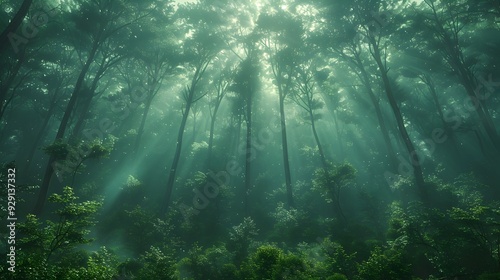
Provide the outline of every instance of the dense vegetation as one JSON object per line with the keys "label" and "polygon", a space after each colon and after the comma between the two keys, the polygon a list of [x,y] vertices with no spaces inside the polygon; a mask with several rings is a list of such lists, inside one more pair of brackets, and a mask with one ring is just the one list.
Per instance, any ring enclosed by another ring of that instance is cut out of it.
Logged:
{"label": "dense vegetation", "polygon": [[[350,279],[500,279],[500,132],[500,2],[496,0],[207,0],[191,1],[151,0],[77,0],[19,1],[7,0],[0,3],[0,154],[2,161],[0,207],[3,221],[16,216],[15,229],[2,226],[0,279]],[[15,251],[15,268],[9,261]]]}

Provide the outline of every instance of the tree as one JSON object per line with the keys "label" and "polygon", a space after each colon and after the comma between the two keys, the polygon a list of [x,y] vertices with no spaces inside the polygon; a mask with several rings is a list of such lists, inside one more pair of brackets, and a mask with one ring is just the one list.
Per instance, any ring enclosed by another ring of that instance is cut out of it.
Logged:
{"label": "tree", "polygon": [[166,189],[166,197],[164,203],[164,210],[166,211],[170,205],[172,193],[174,185],[182,148],[184,132],[190,111],[194,103],[201,99],[205,95],[199,95],[197,87],[205,72],[214,58],[222,49],[220,38],[212,31],[200,27],[196,30],[191,30],[195,32],[192,38],[185,42],[184,46],[185,50],[184,56],[187,61],[187,67],[192,68],[193,72],[190,83],[182,92],[182,96],[184,103],[182,113],[182,117],[177,136],[176,146],[173,159],[169,173]]}
{"label": "tree", "polygon": [[285,100],[292,91],[293,85],[293,80],[296,73],[296,66],[298,57],[297,52],[302,41],[303,31],[302,25],[300,21],[293,18],[279,8],[275,13],[261,14],[258,21],[259,28],[262,33],[261,45],[263,46],[264,50],[270,57],[269,63],[274,80],[277,88],[279,99],[280,120],[283,158],[285,178],[285,184],[287,192],[287,206],[294,209],[293,193],[289,159],[288,143],[286,127],[285,104]]}
{"label": "tree", "polygon": [[210,116],[210,125],[208,147],[208,151],[207,162],[210,167],[212,159],[213,143],[215,126],[217,114],[219,110],[221,104],[228,91],[231,84],[231,72],[233,72],[233,67],[225,66],[228,67],[224,69],[214,78],[213,82],[214,94],[208,95],[208,101]]}
{"label": "tree", "polygon": [[473,104],[472,108],[478,115],[480,124],[481,124],[494,147],[500,152],[500,138],[495,127],[491,114],[485,106],[486,100],[491,96],[490,87],[482,85],[475,69],[479,66],[478,61],[467,55],[464,45],[464,39],[461,38],[469,35],[468,25],[476,22],[489,13],[483,11],[478,14],[478,5],[473,4],[469,8],[469,1],[454,1],[456,2],[445,1],[425,0],[422,4],[422,10],[416,14],[412,22],[414,27],[418,27],[421,31],[420,36],[427,44],[427,48],[437,51],[442,55],[450,71],[456,76],[466,92],[468,97]]}
{"label": "tree", "polygon": [[18,266],[22,269],[15,272],[24,277],[30,275],[34,278],[41,277],[45,279],[54,276],[49,274],[54,272],[55,267],[51,265],[47,265],[51,260],[68,254],[74,250],[78,245],[91,243],[92,239],[87,238],[90,232],[89,228],[96,223],[94,216],[103,203],[96,201],[90,201],[78,202],[78,198],[71,187],[64,187],[62,194],[54,194],[50,196],[49,201],[60,206],[54,212],[57,218],[55,221],[49,220],[45,221],[46,226],[34,215],[28,214],[25,221],[19,225],[19,231],[20,235],[19,242],[25,248],[21,254]]}
{"label": "tree", "polygon": [[13,18],[7,26],[2,32],[0,35],[0,52],[3,52],[6,47],[8,46],[11,41],[11,36],[13,32],[14,32],[21,26],[22,22],[27,14],[33,2],[33,0],[23,0],[23,1],[17,12]]}
{"label": "tree", "polygon": [[[112,43],[114,39],[126,37],[128,27],[146,16],[149,9],[154,8],[144,3],[136,9],[128,8],[124,2],[120,2],[107,0],[102,0],[90,3],[86,1],[79,6],[76,5],[72,7],[74,13],[70,14],[69,19],[75,29],[67,29],[71,32],[78,32],[82,41],[77,43],[83,44],[80,55],[84,62],[79,72],[78,77],[73,88],[70,99],[67,104],[56,135],[54,143],[62,140],[69,125],[71,115],[74,111],[78,101],[82,98],[83,88],[89,75],[89,71],[94,63],[96,58],[101,55],[101,63],[98,64],[99,70],[95,73],[92,85],[96,84],[106,69],[115,63],[119,52],[110,57],[106,56],[107,47]],[[36,215],[42,212],[49,189],[51,179],[57,165],[55,156],[50,156],[46,167],[37,202],[33,211]],[[79,7],[78,13],[74,12]]]}
{"label": "tree", "polygon": [[297,77],[297,83],[298,93],[291,95],[294,102],[306,111],[306,118],[310,123],[313,134],[323,167],[328,168],[328,162],[326,158],[319,138],[316,129],[316,121],[321,117],[321,113],[315,113],[319,110],[322,109],[324,105],[323,101],[315,96],[315,89],[314,64],[311,60],[304,62],[297,67],[298,74]]}
{"label": "tree", "polygon": [[313,34],[311,41],[318,46],[319,50],[327,55],[332,55],[347,64],[347,65],[359,80],[365,89],[374,108],[381,134],[383,138],[388,156],[389,165],[392,170],[397,170],[396,158],[396,154],[391,140],[390,133],[382,106],[381,99],[376,93],[374,89],[376,81],[373,81],[373,73],[371,73],[369,61],[366,57],[367,50],[363,42],[357,34],[356,25],[356,20],[349,10],[349,4],[340,1],[336,3],[320,3],[325,19],[326,26],[322,26],[317,34]]}
{"label": "tree", "polygon": [[146,121],[153,99],[157,95],[161,88],[163,80],[169,75],[171,75],[178,64],[178,60],[176,62],[175,45],[163,42],[159,42],[151,45],[154,50],[145,53],[139,58],[139,62],[146,74],[146,87],[145,92],[146,96],[144,105],[145,106],[135,142],[134,151],[138,151],[141,138],[144,132]]}
{"label": "tree", "polygon": [[254,159],[255,155],[253,154],[252,141],[252,107],[255,96],[258,89],[260,68],[257,61],[256,50],[252,45],[249,45],[246,59],[240,63],[238,72],[234,78],[231,90],[235,92],[239,95],[237,98],[243,101],[243,107],[245,119],[246,127],[245,156],[245,184],[243,196],[244,196],[244,213],[248,216],[250,212],[248,197],[251,190],[251,174],[252,176],[251,167],[251,163]]}

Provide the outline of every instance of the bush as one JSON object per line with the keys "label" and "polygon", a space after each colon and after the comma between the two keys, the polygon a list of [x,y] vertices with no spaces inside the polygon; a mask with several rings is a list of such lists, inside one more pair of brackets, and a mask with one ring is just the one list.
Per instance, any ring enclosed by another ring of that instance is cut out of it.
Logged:
{"label": "bush", "polygon": [[399,280],[412,279],[411,266],[404,263],[401,252],[392,249],[384,251],[379,247],[377,247],[373,250],[369,259],[358,265],[358,273],[357,279],[362,280]]}
{"label": "bush", "polygon": [[296,280],[305,279],[314,279],[308,265],[306,263],[302,258],[291,253],[287,254],[277,247],[270,245],[263,245],[257,249],[242,266],[241,272],[243,276],[242,279],[256,280],[267,279],[298,279]]}

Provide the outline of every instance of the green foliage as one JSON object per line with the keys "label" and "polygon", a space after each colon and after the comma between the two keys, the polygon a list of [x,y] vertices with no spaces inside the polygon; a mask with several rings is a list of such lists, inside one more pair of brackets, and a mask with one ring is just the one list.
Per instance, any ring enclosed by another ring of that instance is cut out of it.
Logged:
{"label": "green foliage", "polygon": [[70,145],[61,141],[57,141],[43,148],[44,152],[45,152],[50,155],[55,157],[58,160],[65,160],[70,152]]}
{"label": "green foliage", "polygon": [[277,237],[282,240],[289,240],[294,232],[298,231],[302,223],[305,219],[304,214],[302,211],[295,209],[286,209],[284,202],[278,202],[276,209],[271,215],[275,221],[274,226],[274,230]]}
{"label": "green foliage", "polygon": [[397,280],[412,279],[412,273],[410,265],[405,262],[401,252],[393,249],[382,251],[381,247],[376,247],[367,261],[364,261],[358,265],[358,271],[359,273],[356,278],[362,280]]}
{"label": "green foliage", "polygon": [[214,246],[203,251],[203,248],[195,244],[189,252],[187,257],[183,258],[179,263],[178,266],[180,274],[180,279],[192,279],[196,280],[213,279],[235,279],[238,272],[235,266],[231,264],[232,256],[224,246]]}
{"label": "green foliage", "polygon": [[80,144],[76,146],[73,146],[67,143],[61,141],[57,141],[43,148],[46,153],[56,158],[56,160],[63,160],[67,159],[70,154],[76,155],[77,154],[81,154],[80,157],[85,158],[102,158],[108,155],[111,151],[111,147],[104,145],[100,142],[93,142],[89,144]]}
{"label": "green foliage", "polygon": [[341,188],[345,187],[355,178],[356,170],[351,164],[347,163],[342,163],[344,164],[331,166],[329,169],[318,168],[315,172],[313,183],[313,188],[321,192],[324,196],[328,203],[335,203],[337,199]]}
{"label": "green foliage", "polygon": [[95,252],[90,256],[88,258],[86,267],[80,267],[76,269],[71,269],[68,273],[65,279],[80,279],[105,280],[112,279],[117,273],[118,261],[116,255],[111,252],[104,246],[99,249],[99,251]]}
{"label": "green foliage", "polygon": [[312,274],[305,260],[300,257],[290,253],[288,254],[284,253],[281,249],[271,245],[263,245],[257,249],[242,266],[242,279],[254,280],[267,279],[312,279]]}
{"label": "green foliage", "polygon": [[325,279],[328,280],[348,280],[348,278],[344,275],[339,273],[335,273],[332,275]]}
{"label": "green foliage", "polygon": [[135,279],[141,280],[160,279],[177,279],[174,277],[175,273],[174,262],[173,263],[172,258],[164,253],[158,248],[152,246],[147,252],[139,258],[139,261],[142,265],[137,274]]}
{"label": "green foliage", "polygon": [[100,143],[93,143],[90,147],[89,152],[87,156],[89,158],[103,158],[107,156],[108,156],[111,151],[110,148],[105,146]]}
{"label": "green foliage", "polygon": [[498,262],[498,256],[496,246],[499,242],[500,218],[498,203],[485,203],[477,188],[484,188],[468,176],[459,176],[453,183],[446,183],[436,180],[432,182],[437,190],[436,197],[449,197],[447,201],[435,203],[441,208],[428,207],[420,203],[413,202],[406,205],[402,203],[393,203],[390,208],[391,216],[388,233],[392,246],[403,248],[408,251],[408,255],[413,257],[413,262],[422,261],[415,258],[425,256],[426,261],[433,265],[438,275],[447,276],[462,274],[477,274],[495,267]]}
{"label": "green foliage", "polygon": [[230,233],[230,241],[227,247],[235,253],[235,259],[236,263],[241,262],[248,254],[248,250],[255,237],[258,235],[258,230],[254,221],[249,217],[245,217],[242,223],[237,226],[233,226],[233,229]]}
{"label": "green foliage", "polygon": [[58,209],[53,212],[58,216],[57,222],[46,220],[46,226],[42,228],[42,224],[36,216],[31,214],[28,215],[25,222],[21,224],[19,228],[24,237],[20,240],[22,244],[29,246],[29,250],[37,253],[43,256],[47,260],[54,254],[72,249],[79,244],[85,244],[92,241],[86,238],[89,232],[88,228],[95,224],[94,216],[102,204],[102,202],[92,201],[76,202],[77,199],[71,187],[64,187],[62,195],[58,194],[54,194],[48,198],[49,201],[60,205]]}
{"label": "green foliage", "polygon": [[479,280],[495,280],[500,279],[500,273],[484,273],[486,274],[482,274],[476,279]]}
{"label": "green foliage", "polygon": [[134,176],[130,175],[128,175],[127,179],[127,183],[125,184],[125,188],[130,189],[128,188],[133,189],[140,187],[142,185],[141,182],[142,181],[137,180]]}
{"label": "green foliage", "polygon": [[356,253],[352,253],[350,254],[346,252],[342,245],[339,244],[330,240],[330,238],[324,238],[321,243],[322,254],[324,255],[324,259],[322,267],[323,272],[321,273],[325,276],[330,275],[337,273],[351,277],[356,274],[356,265],[355,261]]}
{"label": "green foliage", "polygon": [[18,228],[19,236],[19,245],[22,249],[19,254],[18,273],[31,279],[52,279],[58,276],[60,280],[69,268],[56,265],[66,262],[65,257],[72,253],[77,246],[91,242],[93,240],[87,238],[89,231],[89,227],[95,224],[94,216],[99,209],[102,203],[97,201],[91,201],[77,202],[78,198],[74,193],[72,187],[65,187],[62,194],[55,194],[49,197],[49,201],[58,205],[54,213],[57,217],[55,221],[49,220],[42,222],[35,215],[29,214],[24,222],[20,223]]}

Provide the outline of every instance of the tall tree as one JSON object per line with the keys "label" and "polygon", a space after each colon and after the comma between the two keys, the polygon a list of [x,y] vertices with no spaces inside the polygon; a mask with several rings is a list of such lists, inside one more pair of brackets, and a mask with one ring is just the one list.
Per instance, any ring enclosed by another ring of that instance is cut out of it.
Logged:
{"label": "tall tree", "polygon": [[229,89],[231,82],[231,72],[233,72],[233,68],[229,66],[225,66],[227,67],[215,75],[218,75],[213,80],[213,87],[214,93],[208,96],[208,101],[210,117],[210,123],[209,134],[208,149],[207,162],[209,167],[211,165],[212,157],[214,134],[216,121],[218,112],[221,104]]}
{"label": "tall tree", "polygon": [[285,106],[285,100],[293,90],[293,81],[296,74],[296,65],[298,58],[298,51],[303,40],[303,30],[302,23],[297,19],[279,8],[277,8],[271,13],[265,13],[261,14],[258,21],[258,25],[262,36],[261,43],[265,51],[270,57],[269,62],[271,70],[277,89],[279,100],[280,121],[285,182],[287,197],[287,205],[291,208],[295,207],[293,196],[293,192],[290,167],[286,125]]}
{"label": "tall tree", "polygon": [[[81,41],[74,47],[82,49],[81,57],[83,63],[72,91],[71,97],[66,106],[64,114],[60,122],[55,138],[54,143],[63,141],[67,129],[69,125],[70,118],[81,95],[83,86],[88,78],[89,70],[94,63],[96,58],[105,46],[115,39],[121,41],[117,38],[126,38],[127,28],[137,22],[148,14],[148,9],[161,8],[159,7],[149,6],[145,3],[132,8],[122,1],[98,0],[100,1],[76,3],[71,8],[71,13],[69,14],[68,21],[73,28],[68,28],[68,32],[77,32]],[[49,189],[50,182],[56,168],[59,168],[56,156],[52,154],[49,158],[45,171],[38,197],[34,210],[34,214],[40,214],[43,209]],[[103,58],[106,64],[108,58]],[[57,170],[60,172],[64,170]]]}
{"label": "tall tree", "polygon": [[198,26],[198,30],[189,30],[196,33],[184,43],[185,59],[188,61],[186,67],[192,69],[193,73],[191,77],[189,85],[183,90],[182,95],[184,103],[182,113],[182,117],[177,136],[176,146],[171,166],[169,170],[168,180],[166,186],[166,195],[163,207],[164,211],[167,211],[170,204],[180,158],[183,141],[184,132],[191,109],[194,103],[200,99],[205,95],[198,93],[198,86],[208,67],[216,55],[221,51],[222,47],[221,40],[213,30],[209,30],[202,28],[205,26]]}
{"label": "tall tree", "polygon": [[306,120],[308,120],[312,130],[314,138],[320,157],[324,169],[328,168],[328,162],[324,153],[323,148],[316,129],[316,121],[321,118],[321,114],[317,112],[322,109],[324,105],[323,101],[316,97],[315,69],[312,60],[305,60],[297,68],[298,73],[296,79],[297,89],[296,93],[292,95],[292,100],[303,109],[306,111]]}
{"label": "tall tree", "polygon": [[370,70],[371,65],[369,63],[370,59],[367,59],[366,55],[368,51],[360,38],[356,36],[357,33],[351,13],[349,11],[349,5],[340,1],[335,4],[330,4],[320,3],[325,19],[325,26],[322,26],[318,32],[312,36],[312,42],[319,47],[319,49],[327,55],[335,57],[346,63],[347,65],[359,80],[363,86],[373,106],[380,130],[379,130],[383,139],[388,157],[388,165],[393,170],[397,170],[397,163],[396,152],[390,136],[390,130],[387,124],[386,116],[382,108],[383,104],[381,99],[374,87],[378,81],[373,79],[373,74]]}
{"label": "tall tree", "polygon": [[31,6],[34,0],[24,0],[16,13],[13,18],[2,32],[0,35],[0,53],[11,44],[11,39],[12,33],[16,32],[16,31],[21,25],[24,19],[28,13]]}
{"label": "tall tree", "polygon": [[257,58],[256,50],[253,46],[249,46],[246,59],[241,62],[237,73],[233,81],[233,84],[230,89],[238,94],[238,99],[242,101],[246,126],[245,155],[245,180],[243,196],[244,196],[244,216],[250,216],[250,209],[248,197],[251,190],[252,162],[255,155],[251,152],[253,151],[252,144],[252,137],[253,133],[252,128],[252,107],[256,93],[258,89],[259,78],[258,78],[260,69]]}
{"label": "tall tree", "polygon": [[386,15],[386,9],[391,8],[385,1],[375,1],[372,3],[360,3],[356,2],[355,7],[355,11],[360,22],[358,27],[361,34],[368,44],[370,53],[378,68],[385,92],[396,121],[401,137],[409,154],[412,165],[416,185],[419,190],[421,198],[425,200],[427,198],[425,182],[423,174],[420,156],[408,133],[403,116],[396,100],[394,89],[388,74],[389,70],[387,63],[387,49],[388,39],[391,31],[385,23],[380,21],[388,19],[381,19],[381,15]]}
{"label": "tall tree", "polygon": [[[354,55],[349,58],[355,65],[359,64],[361,57],[358,56],[360,46],[367,48],[371,58],[377,69],[380,80],[394,117],[396,121],[399,134],[404,144],[409,155],[412,165],[415,182],[423,199],[425,196],[425,183],[421,163],[419,158],[419,154],[414,145],[406,128],[404,118],[397,102],[394,90],[393,85],[389,76],[389,68],[387,64],[388,50],[391,34],[393,34],[397,28],[397,24],[387,24],[389,12],[401,8],[401,2],[380,0],[372,1],[358,1],[340,1],[335,3],[325,2],[325,9],[328,17],[335,19],[345,31],[341,32],[340,41],[362,41],[359,43],[351,44],[350,51]],[[360,80],[367,84],[368,80],[366,76],[361,73]],[[389,140],[386,134],[384,137],[389,151]],[[370,97],[374,96],[370,90],[369,90]],[[343,51],[339,52],[342,56]]]}
{"label": "tall tree", "polygon": [[487,13],[483,11],[479,13],[481,5],[474,4],[470,5],[469,1],[444,1],[426,0],[421,5],[423,10],[417,14],[412,22],[414,27],[418,27],[422,31],[417,33],[427,44],[428,48],[440,52],[447,64],[450,70],[456,76],[466,92],[468,97],[473,104],[472,109],[477,113],[480,122],[491,142],[498,152],[500,151],[500,138],[490,113],[485,104],[489,97],[488,88],[482,85],[479,78],[485,78],[476,76],[479,61],[468,56],[464,48],[465,42],[462,37],[470,36],[471,30],[468,30],[468,25],[483,19],[490,13],[498,13],[498,7],[495,9],[486,8]]}

